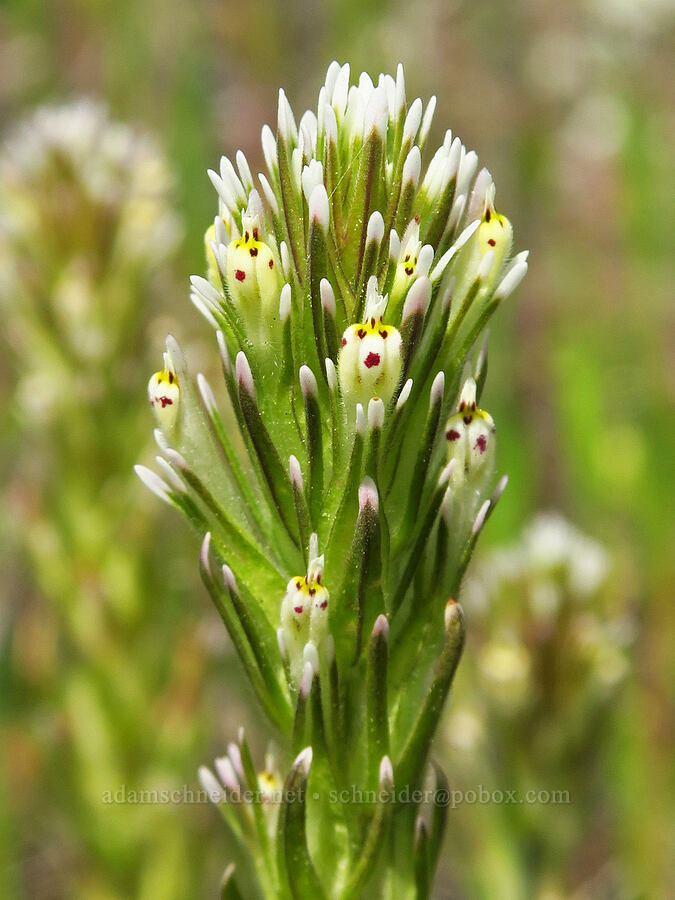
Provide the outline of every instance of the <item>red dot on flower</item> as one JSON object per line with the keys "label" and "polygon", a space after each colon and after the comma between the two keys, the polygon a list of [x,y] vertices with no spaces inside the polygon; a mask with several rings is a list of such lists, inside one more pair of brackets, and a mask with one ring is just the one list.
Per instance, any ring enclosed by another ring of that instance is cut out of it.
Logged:
{"label": "red dot on flower", "polygon": [[295,613],[300,614],[303,612],[303,606],[301,605],[294,607],[294,609]]}
{"label": "red dot on flower", "polygon": [[159,397],[158,399],[161,404],[162,408],[164,408],[168,405],[172,405],[173,404],[173,400],[165,396],[163,397]]}
{"label": "red dot on flower", "polygon": [[486,449],[487,445],[487,440],[485,435],[479,435],[474,446],[474,449],[478,449],[480,453],[484,453]]}
{"label": "red dot on flower", "polygon": [[364,365],[368,368],[379,365],[380,363],[380,355],[371,351],[369,352],[364,361]]}
{"label": "red dot on flower", "polygon": [[347,343],[347,339],[345,338],[343,338],[341,344],[341,346],[345,346]]}
{"label": "red dot on flower", "polygon": [[320,604],[320,609],[326,609],[329,601],[325,600]]}
{"label": "red dot on flower", "polygon": [[244,271],[239,269],[238,268],[235,272],[235,276],[238,281],[242,282],[244,281],[246,276]]}
{"label": "red dot on flower", "polygon": [[453,441],[457,440],[460,436],[460,433],[454,429],[449,429],[446,435],[446,436],[448,440]]}

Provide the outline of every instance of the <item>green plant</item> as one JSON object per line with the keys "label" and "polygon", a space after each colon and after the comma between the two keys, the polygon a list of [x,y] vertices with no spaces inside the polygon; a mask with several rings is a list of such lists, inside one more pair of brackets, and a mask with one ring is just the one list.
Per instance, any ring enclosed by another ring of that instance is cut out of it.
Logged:
{"label": "green plant", "polygon": [[212,388],[200,374],[195,387],[176,339],[169,336],[163,369],[150,379],[149,398],[157,416],[160,474],[136,467],[148,487],[183,513],[203,537],[201,575],[232,638],[257,698],[277,732],[284,761],[295,757],[281,790],[269,792],[275,772],[264,772],[263,789],[244,735],[217,764],[220,782],[205,768],[200,777],[244,850],[240,876],[228,868],[222,894],[236,897],[243,889],[262,896],[405,896],[427,896],[442,843],[444,816],[433,795],[446,784],[440,767],[432,765],[431,803],[421,803],[432,742],[464,643],[464,619],[457,595],[476,540],[506,485],[505,477],[492,490],[495,444],[493,419],[477,407],[487,375],[487,344],[468,362],[491,316],[527,272],[526,252],[511,260],[512,228],[495,209],[492,177],[449,131],[422,176],[422,162],[436,101],[406,103],[403,70],[374,84],[366,73],[350,88],[348,66],[330,65],[316,113],[307,111],[297,125],[285,95],[280,91],[277,134],[264,127],[261,140],[267,166],[257,189],[243,153],[209,174],[220,197],[219,213],[206,236],[208,278],[192,277],[192,300],[216,330],[230,413],[222,415]]}

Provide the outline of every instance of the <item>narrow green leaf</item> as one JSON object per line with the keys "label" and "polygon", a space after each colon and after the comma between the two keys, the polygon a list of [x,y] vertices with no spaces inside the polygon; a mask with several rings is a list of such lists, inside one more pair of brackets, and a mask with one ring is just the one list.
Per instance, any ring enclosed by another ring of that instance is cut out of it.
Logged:
{"label": "narrow green leaf", "polygon": [[293,900],[325,900],[326,894],[314,867],[308,850],[306,834],[306,791],[308,775],[312,759],[312,747],[306,747],[297,757],[286,779],[278,820],[278,856],[279,868],[285,875]]}
{"label": "narrow green leaf", "polygon": [[271,700],[278,707],[278,718],[286,723],[286,730],[291,724],[291,709],[287,695],[279,680],[277,663],[278,651],[276,636],[268,620],[258,612],[254,598],[250,596],[243,598],[233,572],[228,565],[224,564],[222,569],[225,588],[228,592],[231,603],[253,652]]}
{"label": "narrow green leaf", "polygon": [[388,682],[389,625],[385,616],[381,613],[377,618],[370,637],[368,648],[366,674],[367,737],[368,745],[368,787],[373,787],[377,784],[379,767],[382,757],[389,754]]}
{"label": "narrow green leaf", "polygon": [[283,714],[270,697],[264,680],[258,667],[258,663],[242,626],[232,606],[229,595],[214,579],[210,565],[209,553],[211,536],[208,532],[204,539],[200,556],[200,571],[202,579],[226,627],[244,669],[250,680],[255,692],[265,711],[273,723],[283,731],[287,726]]}
{"label": "narrow green leaf", "polygon": [[245,423],[265,479],[279,516],[295,544],[299,544],[294,529],[295,511],[292,490],[289,477],[280,459],[275,446],[263,421],[255,398],[252,374],[245,355],[241,351],[236,357],[236,372],[239,401]]}
{"label": "narrow green leaf", "polygon": [[253,814],[257,840],[266,871],[271,875],[275,870],[272,848],[267,828],[267,823],[262,802],[259,796],[260,791],[257,773],[248,742],[243,728],[239,730],[238,743],[242,766],[248,789],[252,794],[254,799],[251,805]]}
{"label": "narrow green leaf", "polygon": [[301,285],[304,283],[305,264],[303,250],[304,240],[302,232],[302,219],[300,205],[293,184],[293,178],[290,166],[291,151],[285,138],[278,132],[277,137],[277,156],[279,171],[280,188],[289,248],[293,259],[295,271]]}
{"label": "narrow green leaf", "polygon": [[304,486],[300,464],[295,456],[291,455],[289,461],[289,471],[297,520],[300,543],[303,553],[305,565],[309,562],[308,556],[309,536],[311,530],[309,509],[305,495]]}
{"label": "narrow green leaf", "polygon": [[426,824],[421,816],[418,816],[415,825],[415,833],[413,854],[414,870],[414,874],[416,889],[416,896],[417,900],[426,900],[429,896],[430,885],[429,868],[429,838]]}
{"label": "narrow green leaf", "polygon": [[341,895],[341,900],[358,900],[374,871],[382,848],[386,841],[392,812],[393,773],[390,759],[386,755],[382,760],[380,765],[378,799],[372,819],[366,835],[362,853],[352,868],[349,879]]}
{"label": "narrow green leaf", "polygon": [[318,527],[323,509],[324,483],[324,468],[322,424],[317,382],[314,374],[308,366],[304,365],[300,368],[299,376],[301,389],[303,395],[307,436],[307,448],[309,467],[309,505],[311,520],[316,531]]}
{"label": "narrow green leaf", "polygon": [[433,493],[427,510],[411,540],[409,535],[400,534],[397,547],[393,550],[394,554],[402,552],[405,545],[407,549],[406,564],[397,586],[393,593],[391,603],[391,611],[393,615],[397,613],[419,565],[436,519],[447,488],[447,481],[455,463],[454,459],[443,471],[436,487]]}
{"label": "narrow green leaf", "polygon": [[479,511],[474,522],[471,533],[464,548],[458,564],[452,587],[452,593],[457,594],[475,547],[479,535],[495,508],[508,482],[508,476],[504,475],[499,481],[489,499],[484,502]]}
{"label": "narrow green leaf", "polygon": [[476,362],[474,372],[474,379],[476,383],[476,400],[479,404],[487,377],[488,369],[489,329],[485,334],[482,343]]}
{"label": "narrow green leaf", "polygon": [[432,759],[431,763],[434,775],[434,800],[432,810],[432,819],[429,840],[429,866],[430,878],[433,878],[441,853],[447,820],[449,789],[448,780],[443,770],[437,762]]}
{"label": "narrow green leaf", "polygon": [[411,528],[416,518],[427,477],[428,470],[438,434],[441,413],[442,411],[445,381],[443,372],[439,372],[434,380],[430,393],[429,408],[424,430],[421,436],[418,453],[413,467],[406,512],[404,529],[407,533]]}
{"label": "narrow green leaf", "polygon": [[431,745],[464,645],[465,631],[464,616],[460,605],[451,599],[446,606],[445,619],[445,640],[440,656],[437,661],[429,689],[411,732],[403,748],[397,770],[398,785],[416,785],[421,778]]}

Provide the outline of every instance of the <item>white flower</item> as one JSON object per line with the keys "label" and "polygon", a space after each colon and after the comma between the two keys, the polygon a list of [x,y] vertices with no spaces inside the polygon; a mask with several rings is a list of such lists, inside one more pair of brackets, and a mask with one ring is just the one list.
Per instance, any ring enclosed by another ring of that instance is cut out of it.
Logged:
{"label": "white flower", "polygon": [[[328,619],[329,593],[322,581],[324,560],[323,556],[313,556],[309,562],[307,574],[295,576],[289,580],[281,606],[281,640],[291,671],[293,683],[298,687],[302,676],[304,661],[304,651],[310,641],[317,650],[321,649],[328,632]],[[316,548],[310,544],[310,550]]]}
{"label": "white flower", "polygon": [[169,366],[157,372],[151,376],[148,385],[148,398],[161,430],[169,434],[175,426],[178,414],[180,397],[180,390],[175,372]]}
{"label": "white flower", "polygon": [[242,219],[243,236],[231,241],[227,248],[226,259],[226,277],[229,293],[236,308],[255,333],[261,320],[270,320],[278,311],[280,293],[282,285],[280,266],[270,245],[264,241],[261,222],[257,215],[243,214]]}
{"label": "white flower", "polygon": [[460,398],[458,412],[449,418],[446,424],[445,434],[448,451],[448,461],[456,458],[457,462],[451,476],[451,481],[458,486],[468,482],[477,485],[492,474],[495,456],[495,427],[491,416],[476,406],[476,383],[472,377],[465,381]]}
{"label": "white flower", "polygon": [[383,324],[383,315],[387,299],[377,293],[377,281],[373,278],[369,283],[364,321],[350,326],[343,334],[338,361],[338,374],[343,396],[354,404],[359,402],[366,406],[371,398],[377,396],[387,402],[391,397],[400,377],[402,365],[402,340],[399,331],[392,326]]}

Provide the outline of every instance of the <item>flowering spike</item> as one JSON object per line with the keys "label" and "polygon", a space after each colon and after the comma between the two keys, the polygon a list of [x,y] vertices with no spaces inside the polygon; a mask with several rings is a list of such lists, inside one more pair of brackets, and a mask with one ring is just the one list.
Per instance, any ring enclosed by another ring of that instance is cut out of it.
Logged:
{"label": "flowering spike", "polygon": [[[512,254],[512,225],[495,207],[493,178],[449,128],[435,153],[425,154],[436,100],[406,102],[403,70],[350,84],[350,67],[332,62],[314,108],[296,120],[283,90],[279,95],[276,136],[265,126],[261,136],[265,165],[255,183],[242,153],[210,172],[217,214],[205,238],[207,277],[192,276],[190,299],[215,329],[233,416],[225,425],[206,379],[197,376],[197,392],[176,342],[169,339],[164,369],[177,379],[157,439],[162,452],[156,475],[141,467],[139,474],[158,495],[185,513],[207,539],[200,557],[201,574],[262,704],[296,753],[311,744],[322,780],[332,770],[351,782],[364,762],[367,785],[390,794],[394,781],[388,743],[397,748],[396,780],[400,786],[421,784],[430,744],[461,650],[463,627],[459,606],[447,606],[442,641],[421,642],[443,619],[443,601],[457,592],[477,538],[506,483],[492,484],[496,448],[493,419],[478,407],[488,367],[484,349],[470,365],[489,319],[527,271],[527,254]],[[319,895],[339,870],[350,872],[342,895],[356,899],[373,876],[372,893],[380,892],[378,857],[387,833],[391,803],[379,801],[363,820],[361,853],[347,862],[336,840],[333,866],[316,854],[318,876],[307,848],[307,824],[314,853],[317,827],[331,828],[340,807],[288,796],[278,804],[232,813],[246,843],[253,837],[262,894]],[[430,824],[402,830],[400,857],[416,863],[418,889],[425,895],[438,854],[441,827],[434,813]],[[242,742],[242,769],[218,762],[223,783],[259,788],[261,781]],[[285,785],[304,789],[309,761],[303,750]],[[446,394],[458,380],[463,388],[455,411]],[[152,405],[167,395],[156,377],[151,393]],[[278,815],[276,857],[270,843],[272,815]],[[412,866],[401,891],[415,890]],[[418,615],[421,595],[428,599],[428,615]]]}

